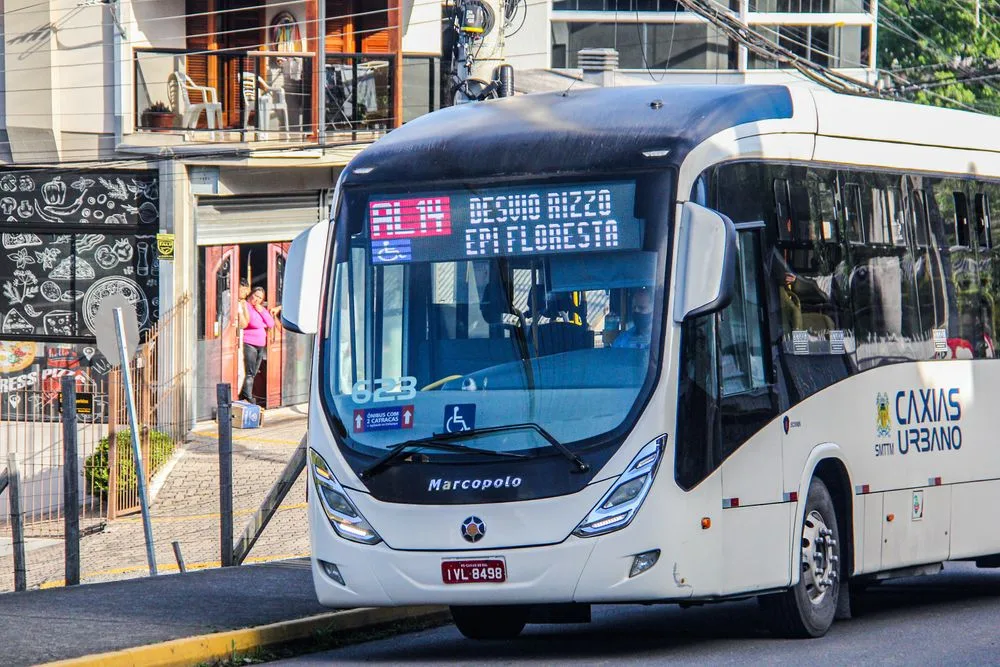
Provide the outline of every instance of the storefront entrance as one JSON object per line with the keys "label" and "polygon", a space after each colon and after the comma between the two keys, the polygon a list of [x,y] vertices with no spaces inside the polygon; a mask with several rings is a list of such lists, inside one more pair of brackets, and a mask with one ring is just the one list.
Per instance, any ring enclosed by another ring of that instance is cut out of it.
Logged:
{"label": "storefront entrance", "polygon": [[[232,397],[238,397],[243,378],[243,356],[237,319],[238,294],[241,277],[247,279],[252,287],[264,287],[266,305],[271,308],[280,307],[284,294],[283,272],[291,240],[324,217],[327,207],[326,190],[319,189],[282,194],[198,196],[194,221],[198,263],[193,277],[198,285],[197,326],[198,330],[197,369],[199,381],[195,402],[198,419],[213,419],[216,405],[216,385],[221,382],[230,384]],[[280,314],[267,337],[266,356],[255,378],[252,393],[257,403],[268,408],[300,404],[307,401],[313,337],[287,332],[280,328]]]}
{"label": "storefront entrance", "polygon": [[[240,279],[247,279],[252,289],[259,286],[265,289],[265,307],[271,309],[281,305],[284,291],[283,274],[290,241],[233,245],[204,246],[199,248],[199,273],[201,277],[198,372],[202,398],[199,402],[199,417],[211,418],[215,403],[213,387],[220,382],[230,383],[233,400],[237,398],[244,375],[243,360],[237,314]],[[285,332],[281,326],[280,315],[275,318],[276,326],[268,331],[266,356],[254,380],[253,395],[258,404],[270,408],[304,402],[308,394],[308,376],[311,347],[311,338]]]}

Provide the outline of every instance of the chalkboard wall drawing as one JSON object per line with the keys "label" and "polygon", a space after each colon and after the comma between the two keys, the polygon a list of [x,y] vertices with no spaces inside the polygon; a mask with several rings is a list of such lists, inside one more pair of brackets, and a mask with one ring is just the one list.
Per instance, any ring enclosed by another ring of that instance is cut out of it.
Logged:
{"label": "chalkboard wall drawing", "polygon": [[148,328],[158,318],[158,261],[154,248],[159,219],[158,183],[154,172],[121,172],[34,171],[0,173],[0,337],[7,339],[41,338],[46,339],[93,339],[94,318],[101,301],[110,294],[124,294],[136,307],[140,329]]}
{"label": "chalkboard wall drawing", "polygon": [[150,226],[159,222],[158,189],[155,173],[143,172],[98,176],[69,171],[57,173],[39,171],[20,175],[10,172],[0,175],[0,213],[7,217],[8,223],[21,223],[43,225],[77,225],[110,224],[118,226]]}
{"label": "chalkboard wall drawing", "polygon": [[114,294],[121,294],[135,307],[138,324],[141,330],[149,324],[149,307],[147,297],[135,281],[125,277],[106,277],[95,282],[87,291],[84,297],[83,314],[86,326],[92,332],[96,334],[96,318],[100,305],[104,298]]}
{"label": "chalkboard wall drawing", "polygon": [[3,233],[1,239],[3,248],[8,249],[13,249],[34,246],[40,246],[43,242],[37,235],[30,233]]}

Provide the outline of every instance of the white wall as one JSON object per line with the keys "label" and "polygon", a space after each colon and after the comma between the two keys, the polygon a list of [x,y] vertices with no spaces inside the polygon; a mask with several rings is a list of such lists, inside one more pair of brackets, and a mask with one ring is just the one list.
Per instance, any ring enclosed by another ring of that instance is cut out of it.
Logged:
{"label": "white wall", "polygon": [[61,12],[54,12],[50,3],[40,3],[35,0],[6,0],[4,4],[5,101],[7,128],[14,160],[32,161],[58,158],[57,131],[60,125],[58,100],[53,94],[57,69],[53,66],[56,62],[55,41],[48,26],[57,24],[61,19]]}
{"label": "white wall", "polygon": [[51,81],[57,88],[58,105],[62,111],[62,131],[67,132],[92,133],[113,132],[113,96],[114,68],[112,42],[114,26],[108,9],[104,6],[78,7],[76,0],[58,0],[53,3],[60,24],[55,41],[56,49],[53,65],[56,69]]}
{"label": "white wall", "polygon": [[442,4],[440,0],[402,0],[402,12],[403,32],[402,49],[404,54],[426,54],[441,55]]}
{"label": "white wall", "polygon": [[[514,67],[516,80],[516,69],[530,69],[549,68],[551,64],[551,45],[550,32],[551,2],[547,0],[527,0],[527,15],[522,26],[518,32],[506,40],[505,50],[506,60]],[[515,28],[521,18],[515,18]]]}
{"label": "white wall", "polygon": [[186,9],[185,0],[140,0],[134,1],[128,0],[128,38],[132,48],[186,48],[186,25],[184,17]]}

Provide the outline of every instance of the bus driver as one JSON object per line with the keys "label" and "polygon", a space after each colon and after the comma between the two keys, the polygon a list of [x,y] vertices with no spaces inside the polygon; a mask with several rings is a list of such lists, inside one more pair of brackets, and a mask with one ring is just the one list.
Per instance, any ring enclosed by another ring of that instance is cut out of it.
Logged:
{"label": "bus driver", "polygon": [[615,339],[612,344],[612,348],[648,349],[650,344],[653,305],[650,291],[646,287],[635,290],[632,297],[632,325]]}

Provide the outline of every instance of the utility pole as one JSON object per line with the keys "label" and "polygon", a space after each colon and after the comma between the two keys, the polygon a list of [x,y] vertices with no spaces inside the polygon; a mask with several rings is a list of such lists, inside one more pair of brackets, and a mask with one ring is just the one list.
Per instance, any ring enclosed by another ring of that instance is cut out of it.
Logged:
{"label": "utility pole", "polygon": [[452,34],[453,41],[451,71],[452,98],[454,104],[499,97],[506,97],[513,94],[513,71],[511,66],[504,61],[504,49],[505,31],[519,0],[455,0],[453,13]]}

